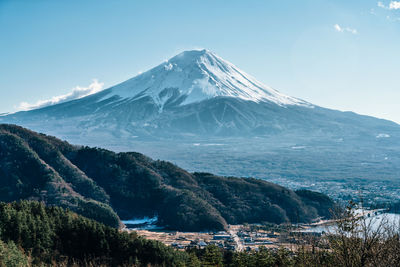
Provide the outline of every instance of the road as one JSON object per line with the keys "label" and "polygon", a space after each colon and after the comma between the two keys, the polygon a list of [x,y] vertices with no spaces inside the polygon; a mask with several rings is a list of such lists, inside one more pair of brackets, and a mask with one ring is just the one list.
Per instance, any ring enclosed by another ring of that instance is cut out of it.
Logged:
{"label": "road", "polygon": [[244,250],[244,246],[237,234],[238,230],[239,230],[239,226],[233,225],[231,225],[229,229],[229,232],[233,239],[236,244],[236,250],[238,251],[242,251]]}

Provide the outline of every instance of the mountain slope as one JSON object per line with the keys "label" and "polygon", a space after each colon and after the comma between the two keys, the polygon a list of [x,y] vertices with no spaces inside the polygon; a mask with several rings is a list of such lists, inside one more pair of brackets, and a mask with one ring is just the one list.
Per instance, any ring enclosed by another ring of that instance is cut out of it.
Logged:
{"label": "mountain slope", "polygon": [[212,98],[221,96],[238,98],[244,100],[259,102],[271,102],[281,105],[310,105],[304,101],[284,95],[273,89],[264,85],[239,69],[231,63],[226,61],[209,51],[205,50],[198,51],[195,50],[191,51],[186,51],[176,56],[154,68],[127,81],[113,87],[108,92],[108,97],[117,96],[124,99],[139,99],[149,96],[161,109],[165,106],[184,105],[199,102]]}
{"label": "mountain slope", "polygon": [[[171,130],[176,134],[194,133],[199,129],[203,130],[198,134],[213,134],[233,129],[242,134],[252,131],[267,116],[271,116],[271,111],[264,114],[256,114],[258,110],[253,110],[257,105],[272,104],[275,109],[284,109],[288,106],[298,106],[309,108],[314,107],[306,102],[283,94],[259,82],[230,63],[206,50],[200,51],[186,51],[150,70],[131,79],[96,94],[80,99],[52,106],[26,112],[22,112],[0,117],[0,121],[17,123],[35,129],[39,128],[43,131],[62,136],[78,135],[83,138],[88,137],[94,133],[102,135],[136,135],[140,137],[159,137],[168,134]],[[216,105],[211,113],[206,112],[209,105]],[[193,127],[186,127],[186,120],[192,120]],[[198,104],[212,99],[210,104]],[[239,101],[240,109],[235,101]],[[46,121],[45,126],[40,122]]]}
{"label": "mountain slope", "polygon": [[89,217],[115,227],[119,226],[119,218],[109,205],[109,196],[98,186],[59,152],[44,136],[13,126],[1,125],[0,130],[0,201],[12,201],[22,199],[27,199],[43,201],[50,205],[56,205],[69,208],[74,211],[85,214]]}
{"label": "mountain slope", "polygon": [[324,213],[333,206],[333,202],[319,198],[313,203],[305,204],[302,197],[294,192],[278,185],[254,179],[227,178],[205,173],[190,173],[170,163],[162,161],[154,161],[139,153],[115,153],[104,149],[72,146],[55,138],[39,134],[17,126],[0,124],[0,201],[11,201],[23,199],[43,200],[46,204],[63,206],[89,217],[106,223],[113,226],[118,226],[118,216],[124,219],[143,216],[158,216],[158,224],[172,229],[187,230],[224,229],[229,224],[265,222],[308,222]]}
{"label": "mountain slope", "polygon": [[400,135],[400,126],[391,122],[322,108],[299,99],[285,95],[261,83],[235,66],[207,50],[184,52],[150,70],[135,77],[98,93],[79,99],[39,109],[0,116],[0,122],[13,123],[46,133],[62,137],[77,143],[100,143],[106,139],[115,141],[122,146],[128,143],[125,139],[138,138],[136,139],[158,140],[162,138],[186,138],[190,139],[206,137],[231,136],[247,137],[252,136],[289,135],[294,136],[310,135],[318,137],[334,134],[342,137],[359,135],[363,132],[373,136],[386,131],[391,135]]}

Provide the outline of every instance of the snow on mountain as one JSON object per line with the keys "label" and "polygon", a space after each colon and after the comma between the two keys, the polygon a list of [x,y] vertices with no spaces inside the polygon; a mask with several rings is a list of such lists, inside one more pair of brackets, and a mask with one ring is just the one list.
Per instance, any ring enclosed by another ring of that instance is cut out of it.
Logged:
{"label": "snow on mountain", "polygon": [[154,68],[133,78],[115,86],[109,89],[109,93],[102,100],[116,95],[121,98],[138,99],[149,96],[161,107],[172,98],[176,99],[180,105],[184,105],[203,101],[215,97],[221,96],[238,98],[249,101],[258,102],[272,102],[280,106],[289,105],[298,105],[311,107],[312,105],[302,100],[285,95],[261,83],[235,66],[231,63],[224,60],[208,50],[195,50],[183,52]]}
{"label": "snow on mountain", "polygon": [[348,113],[325,109],[296,98],[285,95],[261,83],[235,66],[207,50],[195,50],[183,52],[152,69],[133,78],[105,90],[77,99],[33,110],[0,116],[0,123],[15,123],[40,132],[62,137],[72,142],[83,144],[97,140],[96,146],[112,140],[121,145],[126,145],[125,141],[133,138],[151,140],[166,138],[179,140],[183,137],[188,139],[200,137],[237,136],[241,137],[283,135],[294,136],[332,136],[336,139],[363,135],[372,136],[375,141],[395,138],[376,138],[381,132],[395,137],[400,127],[393,123]]}

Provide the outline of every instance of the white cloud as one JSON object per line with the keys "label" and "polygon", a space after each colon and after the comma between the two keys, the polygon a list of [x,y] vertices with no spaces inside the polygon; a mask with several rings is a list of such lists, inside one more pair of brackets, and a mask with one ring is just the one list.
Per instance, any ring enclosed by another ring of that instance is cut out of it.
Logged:
{"label": "white cloud", "polygon": [[[396,15],[396,13],[399,9],[400,11],[400,1],[392,1],[387,5],[386,6],[383,2],[380,1],[377,3],[378,7],[379,7],[386,10],[386,19],[393,22],[397,22],[400,21],[400,17]],[[387,15],[387,14],[391,14],[392,15]]]}
{"label": "white cloud", "polygon": [[336,24],[335,23],[334,28],[337,32],[348,32],[354,34],[358,34],[358,31],[356,29],[347,27],[342,27],[338,24]]}
{"label": "white cloud", "polygon": [[396,9],[394,10],[400,9],[400,1],[391,1],[389,5],[389,9]]}
{"label": "white cloud", "polygon": [[341,25],[335,24],[334,26],[335,30],[339,32],[343,32],[343,29],[339,26]]}
{"label": "white cloud", "polygon": [[358,34],[357,30],[355,29],[350,28],[346,28],[346,31],[351,33],[354,34]]}
{"label": "white cloud", "polygon": [[66,94],[52,97],[51,99],[42,100],[36,101],[38,102],[31,104],[33,103],[21,102],[19,105],[18,109],[21,110],[30,110],[44,107],[72,100],[81,98],[98,92],[102,90],[104,83],[99,83],[97,79],[93,79],[92,83],[87,87],[83,87],[77,86],[76,87],[72,89],[72,91]]}
{"label": "white cloud", "polygon": [[400,9],[400,1],[391,1],[387,7],[383,2],[379,1],[377,4],[378,7],[385,9],[395,10]]}

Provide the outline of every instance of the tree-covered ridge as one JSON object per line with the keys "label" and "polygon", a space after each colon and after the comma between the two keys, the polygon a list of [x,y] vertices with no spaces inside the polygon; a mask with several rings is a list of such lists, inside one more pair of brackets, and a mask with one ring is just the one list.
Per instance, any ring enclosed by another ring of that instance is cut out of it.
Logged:
{"label": "tree-covered ridge", "polygon": [[109,205],[109,197],[93,180],[89,178],[66,158],[58,149],[58,144],[63,144],[59,142],[53,144],[51,141],[56,140],[19,127],[4,125],[0,128],[0,201],[4,201],[8,202],[23,199],[28,199],[42,201],[50,205],[55,205],[65,207],[112,226],[117,227],[119,224],[119,218]]}
{"label": "tree-covered ridge", "polygon": [[[60,262],[77,262],[82,264],[86,261],[91,261],[110,266],[116,266],[126,264],[135,264],[167,266],[176,266],[187,261],[187,255],[164,245],[160,242],[143,239],[134,233],[120,232],[116,229],[78,215],[58,207],[46,207],[38,202],[22,201],[10,203],[0,203],[0,256],[2,250],[22,261],[27,261],[27,257],[23,256],[23,252],[19,254],[15,246],[21,248],[25,255],[30,255],[30,261],[34,264],[44,263],[48,264]],[[0,257],[0,266],[7,260]]]}
{"label": "tree-covered ridge", "polygon": [[206,173],[190,173],[168,162],[162,161],[155,161],[139,153],[116,153],[104,149],[74,146],[55,138],[33,132],[15,125],[0,125],[0,193],[0,201],[12,201],[22,199],[31,199],[43,201],[48,204],[66,207],[78,213],[116,227],[119,222],[118,218],[129,219],[135,216],[158,216],[160,225],[173,229],[189,231],[223,229],[228,224],[267,222],[281,223],[286,222],[307,222],[319,216],[327,216],[334,203],[324,195],[306,191],[294,192],[285,188],[262,180],[228,177],[221,177]]}
{"label": "tree-covered ridge", "polygon": [[322,266],[330,267],[343,266],[400,266],[400,246],[398,225],[391,225],[381,221],[379,229],[365,223],[365,218],[358,217],[351,207],[343,210],[335,224],[337,230],[333,233],[309,241],[308,245],[298,245],[296,249],[290,250],[281,247],[277,249],[269,249],[261,246],[258,250],[236,252],[222,249],[214,245],[209,245],[203,249],[191,248],[184,251],[178,251],[159,242],[143,239],[135,233],[122,232],[118,230],[59,207],[47,207],[41,203],[33,201],[23,201],[10,203],[0,203],[0,266],[14,267],[31,266],[149,266],[159,266],[202,267],[206,266],[247,267],[273,267]]}

